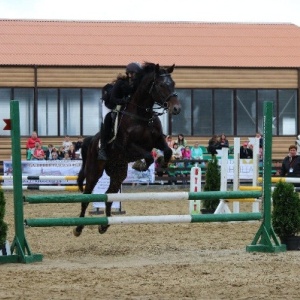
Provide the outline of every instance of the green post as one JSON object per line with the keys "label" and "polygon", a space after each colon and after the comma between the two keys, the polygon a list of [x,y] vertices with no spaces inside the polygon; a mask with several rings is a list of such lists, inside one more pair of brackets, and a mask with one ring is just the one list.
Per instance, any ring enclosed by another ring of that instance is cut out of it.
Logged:
{"label": "green post", "polygon": [[[271,217],[271,182],[272,160],[272,130],[273,102],[264,102],[264,112],[263,129],[264,127],[263,137],[264,141],[263,156],[264,161],[263,166],[263,221],[251,244],[246,247],[247,252],[282,252],[286,251],[286,246],[280,244],[276,236],[272,226]],[[273,239],[274,245],[272,242]]]}
{"label": "green post", "polygon": [[28,263],[33,262],[42,261],[42,254],[32,254],[26,239],[24,229],[24,216],[23,203],[22,180],[21,152],[20,137],[20,126],[19,105],[18,101],[13,100],[10,104],[11,133],[12,145],[12,156],[13,178],[13,182],[14,188],[13,192],[14,200],[14,214],[15,232],[15,236],[11,246],[11,255],[7,256],[0,256],[0,263]]}

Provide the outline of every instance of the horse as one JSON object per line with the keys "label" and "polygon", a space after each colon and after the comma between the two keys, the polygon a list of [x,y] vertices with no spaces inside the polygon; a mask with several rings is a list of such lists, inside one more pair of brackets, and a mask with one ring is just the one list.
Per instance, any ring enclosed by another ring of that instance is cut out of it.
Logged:
{"label": "horse", "polygon": [[[119,112],[118,121],[118,130],[114,142],[109,144],[107,150],[108,157],[106,161],[97,160],[99,143],[101,131],[94,135],[85,138],[82,145],[82,165],[78,175],[77,183],[80,190],[85,194],[91,194],[95,186],[105,170],[106,174],[110,177],[110,183],[106,193],[119,193],[122,182],[126,179],[128,167],[128,163],[143,159],[144,163],[139,166],[140,170],[145,172],[154,161],[151,151],[155,148],[163,151],[165,162],[169,162],[172,155],[172,151],[167,145],[159,117],[158,109],[171,114],[176,115],[180,113],[181,109],[181,105],[175,90],[175,83],[170,75],[174,69],[175,65],[165,68],[153,63],[145,63],[141,71],[141,78],[137,88],[131,98],[130,102]],[[80,225],[73,229],[74,236],[80,236],[85,225]],[[89,203],[81,203],[81,208],[80,217],[84,217]],[[107,217],[111,216],[111,208],[112,202],[105,204],[105,212]],[[98,228],[99,233],[105,233],[110,225],[100,225]],[[87,181],[83,190],[83,184],[84,180]]]}

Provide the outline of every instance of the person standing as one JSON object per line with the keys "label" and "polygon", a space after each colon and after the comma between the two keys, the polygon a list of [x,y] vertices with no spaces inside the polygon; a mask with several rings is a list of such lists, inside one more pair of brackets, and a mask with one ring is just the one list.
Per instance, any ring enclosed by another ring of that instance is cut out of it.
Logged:
{"label": "person standing", "polygon": [[185,139],[183,134],[178,134],[177,140],[178,148],[180,148],[182,150],[186,147],[187,143],[187,141]]}
{"label": "person standing", "polygon": [[297,149],[296,145],[290,145],[289,148],[289,154],[283,159],[281,168],[280,172],[280,176],[283,177],[300,177],[300,156],[297,155]]}
{"label": "person standing", "polygon": [[248,148],[248,143],[246,142],[244,142],[242,146],[240,148],[240,159],[252,159],[253,157],[253,153],[252,149]]}

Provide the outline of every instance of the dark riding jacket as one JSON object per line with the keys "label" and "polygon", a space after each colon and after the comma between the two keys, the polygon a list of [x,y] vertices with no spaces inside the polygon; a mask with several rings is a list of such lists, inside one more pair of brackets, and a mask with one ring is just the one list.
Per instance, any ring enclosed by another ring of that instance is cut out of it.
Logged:
{"label": "dark riding jacket", "polygon": [[280,174],[281,177],[300,177],[300,156],[297,155],[293,157],[287,156],[285,157],[282,163]]}

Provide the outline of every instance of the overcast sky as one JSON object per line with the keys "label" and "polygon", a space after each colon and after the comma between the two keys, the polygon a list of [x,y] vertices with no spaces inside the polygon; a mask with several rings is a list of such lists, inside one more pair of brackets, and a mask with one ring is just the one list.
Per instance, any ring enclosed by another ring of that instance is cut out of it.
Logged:
{"label": "overcast sky", "polygon": [[0,0],[0,19],[40,19],[63,20],[92,20],[103,21],[107,20],[120,21],[185,21],[208,22],[222,22],[291,23],[300,26],[300,0],[191,0]]}

